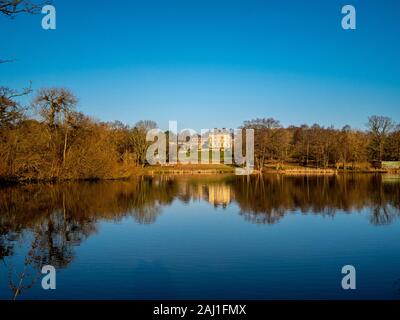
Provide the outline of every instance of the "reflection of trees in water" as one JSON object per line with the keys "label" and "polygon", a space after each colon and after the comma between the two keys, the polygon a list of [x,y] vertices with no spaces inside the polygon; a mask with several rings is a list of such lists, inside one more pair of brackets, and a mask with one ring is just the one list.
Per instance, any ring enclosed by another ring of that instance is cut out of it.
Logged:
{"label": "reflection of trees in water", "polygon": [[382,182],[382,176],[365,175],[311,176],[294,176],[272,175],[270,176],[238,177],[233,186],[236,195],[235,199],[238,204],[245,219],[257,223],[275,223],[288,212],[299,210],[303,213],[312,213],[330,216],[334,216],[338,210],[349,213],[358,212],[367,207],[371,207],[371,223],[377,225],[390,223],[400,215],[400,183],[387,184]]}
{"label": "reflection of trees in water", "polygon": [[373,213],[370,220],[372,224],[377,225],[384,225],[391,224],[395,217],[399,216],[397,212],[393,207],[386,205],[383,206],[374,206],[373,209]]}
{"label": "reflection of trees in water", "polygon": [[285,206],[285,194],[282,192],[283,186],[281,179],[279,178],[273,181],[263,176],[258,177],[238,177],[233,186],[235,193],[235,199],[241,210],[240,214],[248,221],[265,224],[266,223],[271,224],[277,222],[286,212],[286,210],[291,208],[294,206]]}
{"label": "reflection of trees in water", "polygon": [[[333,216],[338,211],[349,212],[359,212],[366,207],[371,209],[370,222],[375,225],[389,224],[400,215],[400,182],[384,183],[381,176],[367,175],[342,175],[329,177],[293,176],[272,175],[268,176],[218,178],[176,178],[172,177],[140,178],[130,181],[119,182],[73,183],[50,185],[30,185],[0,189],[0,259],[6,264],[7,257],[13,256],[14,248],[23,233],[30,233],[34,239],[25,263],[37,273],[45,263],[60,268],[66,267],[74,258],[74,247],[96,232],[97,221],[108,220],[117,221],[130,215],[139,223],[147,224],[155,222],[163,206],[171,204],[176,198],[185,203],[192,201],[206,201],[216,207],[226,207],[232,202],[236,202],[240,209],[240,213],[248,221],[265,224],[274,224],[289,212],[295,211]],[[24,287],[13,284],[13,292],[19,287],[22,291]]]}
{"label": "reflection of trees in water", "polygon": [[[140,223],[153,223],[161,211],[161,207],[171,203],[176,196],[176,184],[169,179],[161,179],[142,178],[128,182],[76,183],[57,185],[34,185],[4,188],[0,190],[0,259],[9,270],[9,283],[15,297],[31,285],[23,282],[30,283],[36,279],[43,265],[51,265],[58,269],[68,266],[74,258],[74,248],[96,231],[96,223],[101,220],[119,220],[129,215]],[[14,248],[22,236],[28,232],[34,239],[24,262],[23,271],[18,272],[7,258],[13,255]]]}
{"label": "reflection of trees in water", "polygon": [[140,223],[147,224],[154,223],[161,211],[162,206],[171,204],[178,194],[178,187],[174,180],[167,176],[165,177],[160,177],[156,179],[152,178],[141,178],[134,183],[129,182],[134,184],[135,190],[127,195],[126,199],[130,208],[126,211],[130,211],[135,220]]}
{"label": "reflection of trees in water", "polygon": [[134,217],[139,223],[152,223],[160,213],[162,206],[170,204],[177,195],[177,184],[173,180],[166,178],[162,179],[140,178],[136,180],[122,182],[76,183],[53,185],[32,185],[0,189],[0,258],[10,255],[13,249],[13,245],[21,232],[28,229],[41,235],[41,241],[45,242],[48,253],[55,257],[65,257],[67,261],[71,261],[70,246],[77,245],[96,231],[96,222],[103,220],[119,220],[129,215]]}
{"label": "reflection of trees in water", "polygon": [[176,199],[186,203],[192,200],[207,201],[216,206],[226,206],[233,201],[240,207],[241,213],[247,220],[259,223],[275,223],[288,212],[298,210],[304,213],[313,213],[332,216],[339,210],[346,212],[358,212],[367,207],[371,208],[371,223],[379,225],[389,223],[399,215],[400,207],[400,183],[384,183],[381,176],[368,175],[310,176],[295,176],[271,175],[270,176],[234,177],[219,179],[206,179],[196,178],[184,179],[171,177],[143,178],[122,182],[75,183],[52,185],[30,185],[0,189],[0,258],[12,255],[13,245],[23,230],[30,230],[40,235],[43,250],[47,250],[47,255],[62,264],[68,264],[73,258],[71,247],[80,243],[96,231],[96,222],[100,220],[119,220],[129,215],[140,223],[153,223],[161,212],[161,207],[170,204]]}
{"label": "reflection of trees in water", "polygon": [[399,183],[382,183],[382,181],[378,179],[375,179],[374,187],[374,191],[371,195],[371,208],[372,212],[370,220],[372,224],[377,225],[386,225],[392,223],[400,214],[400,190]]}

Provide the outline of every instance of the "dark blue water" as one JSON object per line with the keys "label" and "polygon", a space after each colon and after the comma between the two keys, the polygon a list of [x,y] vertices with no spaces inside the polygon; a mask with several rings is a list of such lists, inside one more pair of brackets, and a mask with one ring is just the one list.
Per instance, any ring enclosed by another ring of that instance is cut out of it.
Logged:
{"label": "dark blue water", "polygon": [[[88,183],[45,186],[29,186],[0,189],[0,299],[12,299],[19,285],[18,299],[326,299],[400,299],[400,179],[392,176],[364,176],[300,177],[269,176],[262,178],[221,177],[179,178],[145,178],[127,182]],[[45,263],[55,266],[57,271],[56,290],[42,290],[40,269]],[[341,268],[345,265],[353,265],[356,269],[356,290],[343,290]],[[21,274],[25,269],[30,275],[24,275],[20,286]]]}

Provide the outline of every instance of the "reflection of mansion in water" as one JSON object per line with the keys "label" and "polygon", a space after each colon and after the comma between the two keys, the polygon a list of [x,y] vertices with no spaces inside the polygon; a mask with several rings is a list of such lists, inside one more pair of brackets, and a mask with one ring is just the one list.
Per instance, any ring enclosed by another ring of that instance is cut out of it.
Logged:
{"label": "reflection of mansion in water", "polygon": [[232,133],[231,131],[224,128],[224,129],[221,130],[215,129],[209,133],[207,143],[208,141],[208,149],[212,150],[231,149],[232,149],[233,138],[232,137]]}
{"label": "reflection of mansion in water", "polygon": [[199,201],[202,200],[206,201],[216,207],[221,206],[225,208],[234,200],[234,192],[231,186],[226,184],[215,184],[205,185],[201,184],[195,185],[186,185],[182,184],[179,191],[181,199],[195,199]]}
{"label": "reflection of mansion in water", "polygon": [[222,205],[225,208],[231,201],[231,190],[230,186],[224,184],[220,184],[218,185],[210,185],[208,188],[208,202],[216,206]]}

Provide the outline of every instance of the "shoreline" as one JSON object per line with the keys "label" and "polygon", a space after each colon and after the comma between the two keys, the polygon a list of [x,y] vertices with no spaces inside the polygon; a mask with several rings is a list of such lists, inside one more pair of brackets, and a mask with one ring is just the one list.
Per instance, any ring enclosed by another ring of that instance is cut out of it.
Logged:
{"label": "shoreline", "polygon": [[[80,179],[66,178],[40,179],[35,178],[29,179],[7,178],[0,178],[0,186],[28,185],[33,184],[54,184],[70,182],[88,182],[111,181],[128,181],[137,177],[153,176],[204,176],[235,175],[235,167],[223,165],[200,165],[197,167],[194,165],[180,165],[179,167],[173,166],[136,167],[131,170],[127,171],[125,175],[105,178],[84,178]],[[256,169],[251,175],[255,176],[260,175],[274,174],[292,176],[308,176],[306,175],[330,176],[342,174],[387,174],[400,175],[400,169],[390,170],[378,169],[348,170],[329,168],[320,168],[299,167],[295,168],[281,169],[267,168],[261,171]]]}

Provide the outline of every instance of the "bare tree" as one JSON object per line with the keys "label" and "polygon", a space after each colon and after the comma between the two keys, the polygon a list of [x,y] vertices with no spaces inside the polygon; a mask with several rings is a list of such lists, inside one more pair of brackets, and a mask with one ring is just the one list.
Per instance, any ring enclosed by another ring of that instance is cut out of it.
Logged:
{"label": "bare tree", "polygon": [[389,135],[385,144],[385,154],[388,158],[388,160],[395,161],[400,161],[400,123]]}
{"label": "bare tree", "polygon": [[68,90],[64,88],[47,88],[39,90],[32,104],[38,109],[39,113],[44,119],[47,124],[54,127],[63,123],[65,119],[67,119],[68,115],[75,107],[78,101],[74,94]]}
{"label": "bare tree", "polygon": [[0,0],[0,14],[6,15],[7,16],[13,18],[19,14],[24,13],[31,14],[35,14],[39,13],[43,5],[50,3],[49,1],[38,3],[33,2],[35,1],[23,0]]}
{"label": "bare tree", "polygon": [[[4,15],[13,19],[18,15],[22,13],[33,14],[38,14],[43,6],[52,2],[48,1],[38,3],[28,0],[0,0],[0,15]],[[13,59],[0,59],[0,64],[16,61]]]}
{"label": "bare tree", "polygon": [[388,135],[392,130],[395,126],[395,122],[391,118],[382,116],[378,116],[374,115],[374,116],[369,117],[367,126],[369,130],[371,138],[370,145],[371,152],[371,156],[376,159],[376,156],[378,156],[378,160],[383,161],[384,145]]}
{"label": "bare tree", "polygon": [[154,129],[157,127],[157,123],[151,120],[140,120],[142,121],[138,121],[135,125],[135,127],[146,132],[146,134],[149,130]]}
{"label": "bare tree", "polygon": [[39,113],[44,119],[52,131],[57,132],[57,129],[63,129],[64,133],[63,154],[63,164],[65,164],[66,154],[68,143],[68,133],[69,125],[71,122],[71,117],[78,101],[74,94],[68,90],[63,88],[48,88],[39,90],[37,95],[33,102],[34,106],[39,109]]}
{"label": "bare tree", "polygon": [[148,120],[144,120],[137,122],[131,132],[129,141],[133,151],[135,155],[136,163],[144,166],[146,162],[145,155],[146,157],[146,151],[150,143],[146,140],[146,136],[148,131],[157,127],[157,125],[154,121]]}
{"label": "bare tree", "polygon": [[266,118],[258,119],[260,118],[249,121],[245,121],[243,127],[255,130],[254,140],[255,146],[255,157],[257,166],[262,172],[265,162],[268,160],[276,160],[281,161],[285,159],[287,155],[287,151],[289,143],[289,137],[282,127],[279,121],[272,118]]}
{"label": "bare tree", "polygon": [[21,92],[5,87],[0,87],[0,129],[8,127],[15,125],[18,121],[22,119],[24,111],[23,107],[15,100],[16,98],[30,94],[32,91],[30,87],[22,90]]}

